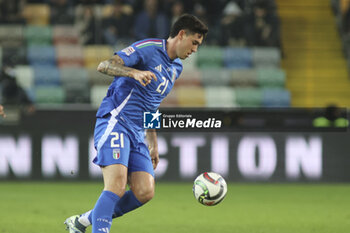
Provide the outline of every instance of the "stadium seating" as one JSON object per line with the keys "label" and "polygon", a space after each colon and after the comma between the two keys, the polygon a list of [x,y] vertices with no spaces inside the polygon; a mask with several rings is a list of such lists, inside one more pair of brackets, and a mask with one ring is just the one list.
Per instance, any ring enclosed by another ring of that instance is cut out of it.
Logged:
{"label": "stadium seating", "polygon": [[34,76],[35,74],[34,82],[36,86],[60,86],[61,84],[60,72],[59,71],[56,66],[46,65],[42,65],[38,66],[34,66]]}
{"label": "stadium seating", "polygon": [[179,107],[204,107],[206,103],[205,94],[204,90],[202,87],[192,86],[181,86],[176,89],[178,100]]}
{"label": "stadium seating", "polygon": [[243,88],[235,88],[235,95],[237,104],[241,107],[261,107],[262,103],[262,90],[259,88],[244,87],[246,88],[241,87]]}
{"label": "stadium seating", "polygon": [[62,84],[65,86],[87,86],[88,84],[88,75],[86,70],[84,69],[74,67],[70,67],[68,68],[61,68],[60,71]]}
{"label": "stadium seating", "polygon": [[0,45],[4,47],[19,47],[24,46],[24,36],[23,27],[20,25],[0,25]]}
{"label": "stadium seating", "polygon": [[[99,73],[96,69],[99,63],[110,58],[114,52],[124,48],[124,45],[120,44],[113,48],[107,45],[80,45],[80,33],[75,25],[50,25],[50,8],[48,4],[25,4],[23,15],[27,21],[27,25],[0,25],[0,52],[2,50],[1,63],[16,65],[16,71],[18,82],[28,93],[33,93],[37,104],[58,103],[90,103],[97,108],[105,95],[107,89],[113,78]],[[246,47],[221,47],[214,45],[202,45],[199,50],[183,61],[183,72],[176,82],[172,91],[162,104],[162,107],[172,106],[185,107],[232,107],[236,106],[247,107],[261,107],[290,106],[290,94],[285,88],[286,74],[280,67],[281,55],[278,48]],[[92,7],[97,21],[105,17],[111,15],[113,9],[112,5],[97,5]],[[83,13],[83,7],[77,6],[75,10],[77,15]],[[53,97],[48,97],[51,90]],[[277,102],[276,98],[280,98]]]}
{"label": "stadium seating", "polygon": [[253,87],[258,85],[258,78],[257,71],[254,69],[241,69],[239,70],[234,70],[231,72],[230,85],[233,86],[238,86]]}
{"label": "stadium seating", "polygon": [[272,67],[276,68],[280,67],[280,63],[281,57],[280,50],[277,48],[272,48],[266,47],[268,48],[259,47],[257,47],[252,49],[253,62],[253,66],[257,68],[262,67]]}
{"label": "stadium seating", "polygon": [[230,76],[230,71],[225,69],[219,68],[214,68],[210,69],[206,68],[207,69],[201,69],[201,81],[204,86],[225,86],[229,85],[231,74]]}
{"label": "stadium seating", "polygon": [[64,68],[60,69],[61,79],[63,88],[65,92],[66,102],[69,103],[88,103],[90,100],[89,83],[87,71],[84,69],[71,67],[69,68]]}
{"label": "stadium seating", "polygon": [[27,58],[29,63],[34,66],[35,65],[50,65],[55,66],[56,64],[56,57],[55,48],[51,46],[29,46],[27,52]]}
{"label": "stadium seating", "polygon": [[203,46],[198,50],[197,59],[197,63],[199,68],[212,68],[216,67],[216,68],[224,66],[223,65],[223,49],[222,47],[214,46]]}
{"label": "stadium seating", "polygon": [[96,69],[99,63],[104,60],[108,60],[112,55],[113,57],[113,51],[111,47],[103,45],[88,45],[90,46],[85,46],[84,49],[83,54],[84,52],[84,63],[86,68],[94,68]]}
{"label": "stadium seating", "polygon": [[290,99],[290,94],[287,90],[283,89],[279,89],[275,88],[276,89],[263,89],[262,98],[262,105],[265,107],[289,107],[290,105],[291,100]]}
{"label": "stadium seating", "polygon": [[284,88],[285,84],[285,79],[286,79],[284,70],[278,69],[271,69],[263,68],[257,70],[258,82],[259,86],[264,87],[279,87]]}
{"label": "stadium seating", "polygon": [[186,59],[182,61],[183,65],[183,70],[189,71],[198,70],[197,64],[198,54],[199,53],[194,53],[192,54]]}
{"label": "stadium seating", "polygon": [[67,67],[80,67],[84,66],[84,58],[83,47],[79,45],[61,44],[57,46],[56,45],[57,59],[57,63],[58,67],[62,68]]}
{"label": "stadium seating", "polygon": [[65,99],[65,93],[61,86],[39,86],[35,88],[35,102],[39,104],[60,104],[64,103]]}
{"label": "stadium seating", "polygon": [[181,74],[180,76],[175,83],[176,86],[189,86],[187,85],[194,86],[200,86],[201,84],[200,75],[201,75],[199,71],[198,70],[194,70],[190,71],[184,70]]}
{"label": "stadium seating", "polygon": [[49,5],[45,4],[26,4],[23,11],[23,15],[25,18],[27,22],[27,24],[34,25],[47,25],[49,24],[50,16],[50,9]]}
{"label": "stadium seating", "polygon": [[223,62],[225,66],[226,67],[232,69],[247,69],[252,68],[252,53],[250,49],[248,48],[228,48],[224,50],[224,55]]}
{"label": "stadium seating", "polygon": [[92,106],[98,108],[101,103],[103,99],[106,95],[108,89],[108,85],[95,85],[91,87],[90,92],[90,102]]}
{"label": "stadium seating", "polygon": [[51,27],[47,26],[40,26],[28,25],[25,29],[25,34],[27,45],[27,46],[38,45],[42,45],[40,46],[47,45],[51,45],[52,43],[52,31]]}
{"label": "stadium seating", "polygon": [[235,97],[235,93],[233,88],[225,87],[206,87],[205,89],[206,107],[235,107],[236,105]]}
{"label": "stadium seating", "polygon": [[110,85],[113,80],[113,77],[108,76],[97,71],[96,68],[96,67],[92,68],[88,68],[87,71],[89,83],[90,86],[99,85]]}
{"label": "stadium seating", "polygon": [[67,25],[57,25],[53,27],[53,42],[55,45],[64,44],[78,44],[79,42],[79,33],[77,29],[73,26]]}

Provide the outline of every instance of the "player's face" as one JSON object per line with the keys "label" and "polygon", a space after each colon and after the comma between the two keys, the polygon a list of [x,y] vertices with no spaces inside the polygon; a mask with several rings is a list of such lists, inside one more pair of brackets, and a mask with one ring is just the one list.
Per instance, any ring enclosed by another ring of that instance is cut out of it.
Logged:
{"label": "player's face", "polygon": [[203,37],[201,34],[197,33],[193,34],[189,34],[183,33],[182,37],[181,38],[177,53],[177,56],[181,59],[185,59],[191,55],[191,54],[196,52],[198,50],[198,46],[202,43],[203,39]]}

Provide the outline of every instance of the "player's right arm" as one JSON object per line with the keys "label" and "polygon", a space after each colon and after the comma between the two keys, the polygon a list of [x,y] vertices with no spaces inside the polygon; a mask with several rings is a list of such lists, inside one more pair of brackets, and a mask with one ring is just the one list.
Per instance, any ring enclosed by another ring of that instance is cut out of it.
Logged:
{"label": "player's right arm", "polygon": [[1,104],[0,107],[0,116],[6,117],[3,106]]}
{"label": "player's right arm", "polygon": [[120,76],[133,78],[139,82],[144,86],[148,85],[151,81],[152,79],[157,80],[155,74],[149,71],[143,71],[139,70],[129,67],[125,66],[125,64],[123,60],[120,56],[116,55],[115,55],[108,60],[102,61],[97,68],[98,71],[104,74],[111,76]]}

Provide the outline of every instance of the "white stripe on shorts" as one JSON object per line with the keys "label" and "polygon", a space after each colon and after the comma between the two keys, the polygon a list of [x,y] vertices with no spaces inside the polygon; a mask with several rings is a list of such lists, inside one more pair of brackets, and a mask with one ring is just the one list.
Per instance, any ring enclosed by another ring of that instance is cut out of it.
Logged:
{"label": "white stripe on shorts", "polygon": [[131,96],[133,89],[132,89],[128,96],[125,99],[118,107],[114,109],[110,112],[111,116],[110,121],[109,119],[108,124],[106,129],[103,135],[99,141],[97,147],[97,152],[99,152],[101,148],[104,144],[118,121],[116,118],[116,116],[118,116],[120,112],[126,104]]}

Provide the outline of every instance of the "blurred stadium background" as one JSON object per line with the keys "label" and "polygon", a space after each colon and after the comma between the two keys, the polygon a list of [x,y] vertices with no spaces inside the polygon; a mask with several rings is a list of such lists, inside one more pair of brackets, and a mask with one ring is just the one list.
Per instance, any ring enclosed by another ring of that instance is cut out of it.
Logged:
{"label": "blurred stadium background", "polygon": [[[92,138],[96,111],[111,81],[109,77],[100,74],[95,70],[100,61],[110,58],[114,51],[121,49],[136,40],[148,37],[166,38],[171,23],[184,12],[195,14],[209,25],[210,33],[198,52],[184,62],[184,71],[171,93],[161,105],[162,109],[173,108],[217,108],[244,114],[254,111],[255,117],[240,119],[244,127],[232,132],[159,132],[160,163],[156,173],[158,183],[156,196],[150,204],[115,221],[111,232],[262,232],[288,232],[347,233],[350,228],[350,153],[348,125],[348,109],[350,105],[349,57],[350,47],[350,0],[119,0],[1,0],[0,5],[0,104],[5,105],[7,117],[0,120],[0,209],[0,233],[33,232],[63,232],[63,222],[66,217],[85,211],[92,207],[102,187],[100,169],[90,163],[95,154]],[[229,183],[228,195],[221,205],[210,208],[200,206],[194,199],[191,192],[191,183],[198,174],[208,170],[220,173]],[[267,130],[267,122],[279,124],[272,131]]]}

